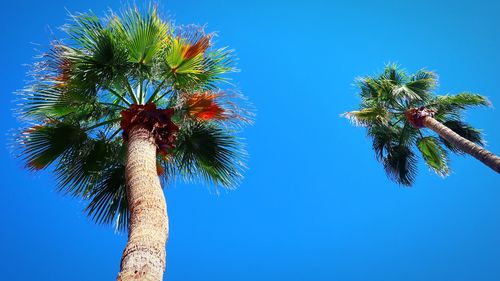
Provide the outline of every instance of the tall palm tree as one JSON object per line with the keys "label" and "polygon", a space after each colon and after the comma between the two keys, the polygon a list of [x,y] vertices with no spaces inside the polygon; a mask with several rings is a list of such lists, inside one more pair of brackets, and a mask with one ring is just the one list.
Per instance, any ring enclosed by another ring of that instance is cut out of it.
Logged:
{"label": "tall palm tree", "polygon": [[409,186],[414,182],[417,170],[416,159],[414,148],[418,149],[429,168],[442,177],[449,175],[448,154],[446,148],[450,151],[458,154],[467,153],[476,158],[497,172],[500,172],[500,158],[482,147],[483,143],[480,131],[474,128],[462,120],[461,112],[465,109],[476,106],[488,106],[490,102],[486,98],[480,95],[469,93],[462,93],[455,95],[434,95],[433,91],[437,84],[437,75],[422,69],[411,75],[391,64],[387,66],[381,75],[373,77],[364,77],[356,80],[360,90],[361,102],[359,110],[343,114],[356,124],[367,128],[368,135],[372,140],[372,145],[378,161],[382,163],[389,178],[401,184]]}
{"label": "tall palm tree", "polygon": [[143,11],[132,8],[119,14],[111,13],[101,19],[91,12],[71,16],[71,22],[62,28],[69,38],[52,42],[48,52],[40,56],[30,73],[31,80],[21,94],[20,114],[30,125],[19,134],[20,157],[25,160],[27,169],[36,170],[51,168],[58,179],[58,190],[87,200],[86,214],[99,223],[114,223],[119,230],[128,230],[128,242],[122,256],[118,280],[162,280],[166,261],[165,243],[168,237],[168,220],[161,180],[165,184],[175,176],[189,181],[197,179],[230,188],[235,186],[241,178],[245,153],[241,143],[235,134],[241,125],[249,121],[250,113],[236,105],[240,96],[230,89],[224,91],[219,87],[228,79],[224,74],[234,71],[232,52],[225,48],[213,48],[213,34],[206,34],[201,27],[193,26],[175,27],[173,23],[162,20],[154,7]]}

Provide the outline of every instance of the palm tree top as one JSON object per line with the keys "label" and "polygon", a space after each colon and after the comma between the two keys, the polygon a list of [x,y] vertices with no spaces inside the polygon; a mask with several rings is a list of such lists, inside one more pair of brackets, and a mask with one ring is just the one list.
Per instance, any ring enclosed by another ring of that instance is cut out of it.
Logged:
{"label": "palm tree top", "polygon": [[468,140],[479,144],[483,143],[480,131],[474,128],[462,120],[462,111],[470,107],[479,106],[487,106],[491,103],[481,95],[466,92],[455,95],[438,95],[434,94],[438,81],[437,75],[433,72],[422,69],[413,74],[409,74],[394,64],[388,64],[380,75],[363,77],[355,80],[360,91],[361,102],[359,110],[348,112],[342,115],[347,117],[355,124],[366,128],[378,161],[382,163],[389,178],[400,184],[408,186],[413,184],[417,171],[417,160],[415,149],[419,151],[422,157],[429,168],[440,176],[446,176],[450,173],[447,149],[456,153],[462,152],[445,140],[422,128],[421,120],[424,115],[429,115]]}
{"label": "palm tree top", "polygon": [[246,108],[246,102],[238,92],[231,88],[227,74],[235,71],[233,52],[226,48],[214,48],[214,33],[207,33],[199,26],[178,26],[161,18],[154,6],[143,11],[133,8],[118,13],[110,12],[103,19],[90,12],[71,15],[71,22],[62,28],[68,38],[52,41],[49,50],[38,57],[29,74],[31,78],[27,86],[20,94],[19,114],[29,125],[19,136],[20,157],[25,161],[27,169],[36,170],[51,168],[57,177],[59,191],[89,200],[86,213],[99,223],[115,223],[119,229],[126,229],[128,219],[124,172],[125,154],[124,143],[129,129],[140,118],[157,133],[156,142],[158,149],[158,174],[165,180],[178,176],[188,181],[198,179],[229,188],[236,186],[244,168],[245,151],[241,142],[235,135],[241,125],[249,123],[252,115]]}

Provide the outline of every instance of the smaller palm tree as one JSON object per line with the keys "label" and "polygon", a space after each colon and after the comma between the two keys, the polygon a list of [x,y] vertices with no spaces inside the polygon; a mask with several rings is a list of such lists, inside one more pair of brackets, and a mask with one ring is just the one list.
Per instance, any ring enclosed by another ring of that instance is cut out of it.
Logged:
{"label": "smaller palm tree", "polygon": [[486,106],[490,104],[486,98],[480,95],[469,93],[462,93],[455,95],[436,95],[432,93],[437,84],[437,74],[422,69],[411,75],[392,64],[387,66],[381,75],[374,77],[364,77],[357,80],[357,84],[360,89],[361,102],[359,110],[348,112],[342,115],[352,120],[354,124],[366,127],[368,135],[372,140],[372,145],[378,161],[382,163],[389,178],[403,185],[410,186],[414,181],[417,171],[417,160],[415,152],[415,148],[419,150],[428,167],[440,176],[447,176],[450,172],[448,154],[447,150],[459,154],[468,153],[499,173],[500,171],[500,158],[482,147],[483,143],[480,131],[463,121],[461,113],[465,109],[476,106]]}

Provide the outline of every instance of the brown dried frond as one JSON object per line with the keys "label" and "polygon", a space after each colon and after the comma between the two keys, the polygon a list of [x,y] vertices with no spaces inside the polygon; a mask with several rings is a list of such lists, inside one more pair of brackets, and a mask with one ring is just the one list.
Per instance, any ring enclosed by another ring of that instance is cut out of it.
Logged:
{"label": "brown dried frond", "polygon": [[426,116],[427,117],[433,117],[435,112],[423,106],[419,108],[412,108],[406,111],[405,115],[409,123],[414,127],[418,129],[424,127],[423,122]]}
{"label": "brown dried frond", "polygon": [[206,35],[202,37],[198,40],[198,41],[191,45],[190,44],[184,45],[182,51],[182,55],[185,60],[188,60],[193,58],[202,53],[203,53],[210,47],[211,35]]}
{"label": "brown dried frond", "polygon": [[168,151],[175,147],[176,135],[180,128],[172,122],[171,118],[174,112],[173,108],[163,109],[157,109],[155,103],[150,103],[145,105],[139,105],[133,104],[129,109],[121,111],[122,118],[121,123],[121,127],[123,130],[123,136],[125,141],[127,141],[130,130],[135,126],[142,126],[149,130],[153,134],[159,153],[164,155],[168,153]]}

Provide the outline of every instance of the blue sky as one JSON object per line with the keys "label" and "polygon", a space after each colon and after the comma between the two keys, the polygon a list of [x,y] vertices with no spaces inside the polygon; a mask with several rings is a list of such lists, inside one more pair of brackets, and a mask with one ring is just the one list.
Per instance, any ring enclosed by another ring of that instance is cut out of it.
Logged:
{"label": "blue sky", "polygon": [[[342,1],[222,1],[176,1],[162,1],[162,7],[180,23],[208,24],[208,30],[219,32],[219,43],[236,49],[242,72],[235,76],[235,83],[252,101],[258,110],[256,124],[244,131],[251,157],[245,180],[238,190],[216,194],[205,186],[177,184],[166,188],[171,230],[168,246],[166,280],[241,280],[337,280],[341,281],[500,280],[500,204],[499,176],[471,157],[451,156],[453,174],[445,180],[434,175],[421,163],[416,185],[410,189],[398,186],[387,179],[381,165],[377,163],[363,129],[351,126],[340,114],[357,106],[358,100],[353,82],[356,76],[375,74],[388,62],[397,62],[411,72],[424,67],[438,72],[441,78],[438,93],[477,92],[487,96],[496,106],[500,106],[500,81],[498,71],[500,63],[500,5],[491,1]],[[55,30],[67,20],[67,10],[103,12],[109,8],[118,10],[125,1],[5,1],[0,12],[2,66],[0,72],[2,79],[0,121],[0,172],[2,176],[0,214],[0,268],[3,280],[113,280],[119,268],[119,261],[127,236],[115,234],[112,228],[94,224],[82,214],[83,202],[54,192],[55,181],[49,173],[29,174],[11,155],[7,144],[11,134],[19,124],[12,115],[14,91],[23,86],[27,64],[36,53],[34,43],[46,44],[51,37],[50,29]],[[484,130],[490,151],[500,153],[500,110],[489,108],[470,111],[466,116],[467,121]]]}

